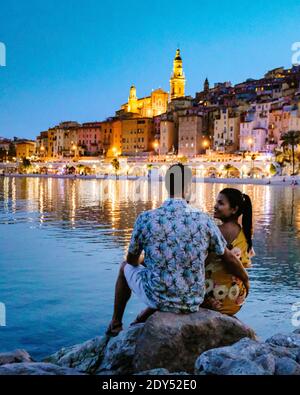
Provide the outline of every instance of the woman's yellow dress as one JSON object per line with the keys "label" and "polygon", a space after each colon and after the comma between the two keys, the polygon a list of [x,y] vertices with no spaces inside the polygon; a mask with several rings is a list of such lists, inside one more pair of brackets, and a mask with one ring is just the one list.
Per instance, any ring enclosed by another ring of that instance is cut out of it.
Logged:
{"label": "woman's yellow dress", "polygon": [[[206,287],[206,293],[202,307],[210,309],[229,315],[234,315],[239,311],[245,300],[246,296],[246,288],[241,280],[227,271],[220,257],[213,253],[209,253],[206,261],[206,265],[205,269],[206,279],[205,283]],[[253,249],[248,254],[247,249],[247,243],[245,235],[242,228],[237,237],[228,247],[234,255],[240,259],[245,268],[251,267],[251,258],[255,255]]]}

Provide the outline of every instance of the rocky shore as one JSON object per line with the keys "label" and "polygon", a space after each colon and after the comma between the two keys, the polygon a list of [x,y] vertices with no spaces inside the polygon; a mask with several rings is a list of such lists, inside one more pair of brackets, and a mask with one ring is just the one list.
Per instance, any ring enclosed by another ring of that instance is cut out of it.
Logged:
{"label": "rocky shore", "polygon": [[30,355],[24,350],[18,350],[8,353],[0,353],[0,375],[154,375],[185,375],[189,374],[202,375],[300,375],[300,329],[290,334],[276,334],[262,343],[256,336],[253,330],[234,317],[230,317],[205,309],[200,309],[197,313],[180,315],[171,313],[156,312],[143,324],[136,324],[124,330],[115,338],[110,338],[106,336],[97,337],[80,344],[64,348],[49,356],[42,361],[34,361]]}

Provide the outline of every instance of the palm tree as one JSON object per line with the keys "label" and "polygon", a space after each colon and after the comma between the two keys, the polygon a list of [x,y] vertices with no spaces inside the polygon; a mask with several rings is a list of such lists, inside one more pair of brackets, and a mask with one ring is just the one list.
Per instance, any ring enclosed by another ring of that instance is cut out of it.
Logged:
{"label": "palm tree", "polygon": [[153,167],[153,164],[149,163],[151,164],[147,164],[147,168],[148,172],[147,177],[150,177],[151,171]]}
{"label": "palm tree", "polygon": [[181,156],[177,157],[177,159],[178,163],[185,164],[188,162],[188,158],[185,156]]}
{"label": "palm tree", "polygon": [[292,175],[294,175],[295,171],[295,148],[299,143],[300,145],[300,131],[296,131],[293,130],[289,131],[282,136],[282,141],[283,141],[281,145],[282,147],[286,147],[291,146],[292,152]]}
{"label": "palm tree", "polygon": [[119,171],[120,167],[120,163],[118,159],[116,158],[114,158],[111,162],[111,164],[114,169],[116,177],[117,179],[117,172]]}
{"label": "palm tree", "polygon": [[227,164],[224,166],[224,170],[226,171],[227,176],[225,177],[229,178],[229,171],[232,170],[232,165],[231,164]]}
{"label": "palm tree", "polygon": [[251,157],[252,164],[252,168],[254,168],[254,162],[256,159],[257,155],[256,154],[252,154]]}

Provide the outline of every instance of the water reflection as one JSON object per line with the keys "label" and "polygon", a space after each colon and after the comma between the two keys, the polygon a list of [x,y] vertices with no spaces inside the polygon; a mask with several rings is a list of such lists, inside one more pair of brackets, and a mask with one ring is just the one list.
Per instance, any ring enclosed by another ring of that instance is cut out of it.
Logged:
{"label": "water reflection", "polygon": [[[113,287],[119,263],[125,253],[136,216],[142,211],[157,208],[166,197],[166,192],[162,183],[150,183],[146,181],[130,181],[35,178],[5,178],[0,178],[0,230],[3,243],[3,249],[0,264],[0,300],[9,304],[8,315],[11,314],[11,324],[1,332],[5,335],[0,338],[0,349],[27,348],[37,355],[43,355],[64,345],[77,342],[102,332],[110,315],[113,298]],[[252,287],[249,300],[238,316],[255,328],[260,336],[265,337],[277,330],[291,330],[291,305],[297,301],[299,296],[300,262],[300,189],[291,187],[252,185],[235,185],[252,198],[254,213],[254,245],[257,255],[250,271]],[[220,190],[229,185],[221,184],[200,184],[193,184],[194,205],[212,214],[214,200]],[[127,317],[128,322],[142,306],[135,299],[128,308]],[[44,330],[49,331],[50,343],[44,344],[40,337]],[[18,316],[20,311],[25,312],[25,319]],[[29,296],[24,298],[24,289]],[[59,339],[55,338],[60,333]]]}

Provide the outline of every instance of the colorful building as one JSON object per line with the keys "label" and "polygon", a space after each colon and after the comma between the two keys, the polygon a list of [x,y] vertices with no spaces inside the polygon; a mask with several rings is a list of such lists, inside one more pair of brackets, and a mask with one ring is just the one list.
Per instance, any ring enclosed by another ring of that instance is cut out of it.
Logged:
{"label": "colorful building", "polygon": [[219,115],[214,121],[214,133],[213,138],[214,144],[214,148],[219,151],[228,152],[233,152],[239,149],[240,118],[239,114],[229,108],[221,108],[219,114]]}
{"label": "colorful building", "polygon": [[152,118],[132,118],[130,119],[125,119],[121,120],[121,132],[122,136],[121,147],[122,155],[136,155],[136,154],[154,150],[154,140],[155,135]]}
{"label": "colorful building", "polygon": [[178,129],[176,128],[173,120],[166,116],[162,116],[161,118],[160,125],[160,131],[159,154],[161,155],[165,155],[169,153],[172,153],[177,152],[178,146]]}
{"label": "colorful building", "polygon": [[203,122],[202,115],[195,113],[184,115],[179,116],[178,144],[178,155],[182,156],[191,157],[199,154],[204,153],[207,147],[207,139],[203,132]]}
{"label": "colorful building", "polygon": [[27,140],[20,140],[22,141],[17,141],[15,142],[16,150],[16,158],[20,160],[24,159],[24,158],[28,159],[32,159],[36,154],[36,143],[35,141]]}
{"label": "colorful building", "polygon": [[103,142],[102,123],[100,122],[90,122],[88,123],[84,123],[78,127],[77,132],[78,147],[82,149],[84,155],[97,155],[103,152],[104,146]]}

